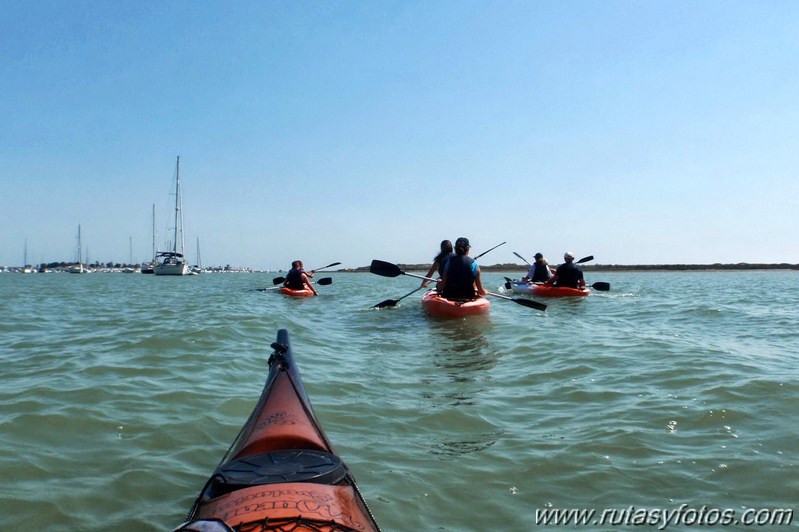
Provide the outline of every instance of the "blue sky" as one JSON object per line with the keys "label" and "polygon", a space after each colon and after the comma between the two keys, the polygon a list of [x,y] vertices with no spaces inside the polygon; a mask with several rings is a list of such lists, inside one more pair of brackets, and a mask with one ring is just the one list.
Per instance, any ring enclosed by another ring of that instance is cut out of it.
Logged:
{"label": "blue sky", "polygon": [[135,262],[149,259],[152,246],[152,204],[156,204],[157,247],[166,247],[176,156],[180,155],[188,258],[194,260],[199,237],[203,264],[285,269],[297,257],[310,268],[336,261],[355,268],[375,258],[397,262],[429,262],[443,238],[470,237],[474,254],[507,240],[481,263],[518,262],[512,251],[531,257],[538,250],[557,263],[566,249],[604,264],[799,262],[799,13],[799,2],[482,1],[235,1],[0,1],[0,265],[21,265],[26,238],[30,263],[75,259],[78,223],[91,261],[129,261],[131,240]]}

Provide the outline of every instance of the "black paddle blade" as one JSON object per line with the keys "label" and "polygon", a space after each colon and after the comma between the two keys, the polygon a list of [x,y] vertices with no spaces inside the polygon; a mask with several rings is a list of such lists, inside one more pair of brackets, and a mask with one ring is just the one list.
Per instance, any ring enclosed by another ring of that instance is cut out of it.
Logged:
{"label": "black paddle blade", "polygon": [[610,284],[606,282],[597,282],[593,284],[592,283],[591,287],[598,291],[609,291],[610,289]]}
{"label": "black paddle blade", "polygon": [[401,275],[404,273],[396,264],[374,259],[370,266],[370,273],[376,274],[381,276],[390,277],[396,277]]}
{"label": "black paddle blade", "polygon": [[512,286],[510,281],[507,281],[504,285],[505,289],[510,290],[512,289]]}
{"label": "black paddle blade", "polygon": [[273,284],[276,285],[283,283],[285,281],[285,277],[277,277],[273,279]]}
{"label": "black paddle blade", "polygon": [[512,298],[512,302],[513,301],[518,304],[531,308],[538,310],[545,311],[547,307],[547,305],[536,301],[527,299],[519,298]]}
{"label": "black paddle blade", "polygon": [[595,258],[592,256],[588,256],[583,258],[582,258],[575,262],[578,264],[584,263],[590,261],[591,261]]}
{"label": "black paddle blade", "polygon": [[313,271],[318,271],[340,265],[342,263],[338,262],[335,262],[328,265],[324,266],[320,268],[317,268]]}
{"label": "black paddle blade", "polygon": [[333,280],[332,278],[328,277],[320,279],[317,282],[316,280],[316,284],[321,285],[328,285],[332,284]]}
{"label": "black paddle blade", "polygon": [[398,301],[396,300],[388,299],[390,300],[385,300],[373,306],[373,308],[379,308],[392,307],[396,306],[396,305]]}

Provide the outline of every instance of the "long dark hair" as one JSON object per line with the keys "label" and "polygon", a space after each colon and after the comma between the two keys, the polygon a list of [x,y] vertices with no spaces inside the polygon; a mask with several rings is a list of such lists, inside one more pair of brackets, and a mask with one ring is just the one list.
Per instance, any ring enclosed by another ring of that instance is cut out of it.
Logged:
{"label": "long dark hair", "polygon": [[440,245],[440,252],[434,257],[434,262],[439,262],[453,252],[453,246],[450,240],[443,240]]}

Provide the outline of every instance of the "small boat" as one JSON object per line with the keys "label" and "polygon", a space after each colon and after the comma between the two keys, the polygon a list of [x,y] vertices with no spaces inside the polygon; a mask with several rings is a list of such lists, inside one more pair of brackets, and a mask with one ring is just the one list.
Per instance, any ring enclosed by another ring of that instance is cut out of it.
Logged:
{"label": "small boat", "polygon": [[365,502],[349,469],[335,452],[314,413],[293,359],[287,330],[283,329],[278,332],[269,361],[269,372],[263,392],[254,410],[220,464],[211,476],[188,514],[187,521],[174,531],[230,531],[234,530],[379,532],[379,527]]}
{"label": "small boat", "polygon": [[307,288],[299,289],[293,289],[286,287],[281,287],[278,291],[282,294],[295,297],[311,297],[315,296],[314,292]]}
{"label": "small boat", "polygon": [[589,295],[590,291],[587,287],[583,288],[558,287],[553,285],[523,282],[519,281],[510,282],[511,290],[515,293],[532,295],[542,297],[580,297]]}
{"label": "small boat", "polygon": [[448,317],[457,318],[472,315],[488,314],[490,307],[490,301],[483,297],[466,300],[444,298],[435,291],[429,291],[422,296],[422,305],[424,309],[429,315],[437,317]]}
{"label": "small boat", "polygon": [[[186,276],[189,272],[188,265],[184,259],[185,247],[183,227],[180,170],[180,158],[178,155],[176,169],[176,181],[175,220],[173,246],[172,251],[158,252],[155,259],[162,259],[154,266],[154,275]],[[178,252],[178,240],[180,247],[180,252]]]}

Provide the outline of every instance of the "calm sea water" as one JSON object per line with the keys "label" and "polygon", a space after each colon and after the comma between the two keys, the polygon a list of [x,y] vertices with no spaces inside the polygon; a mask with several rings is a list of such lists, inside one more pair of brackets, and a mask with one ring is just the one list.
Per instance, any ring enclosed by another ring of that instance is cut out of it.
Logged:
{"label": "calm sea water", "polygon": [[[304,301],[254,289],[271,286],[271,274],[212,274],[183,278],[114,274],[0,274],[0,531],[169,530],[179,523],[253,407],[263,387],[271,345],[279,328],[287,328],[314,409],[339,453],[351,467],[374,514],[385,531],[523,531],[535,528],[536,508],[675,508],[684,503],[694,508],[799,508],[799,272],[772,272],[617,273],[588,274],[588,281],[610,281],[612,289],[581,300],[551,300],[545,313],[495,298],[490,316],[444,321],[426,318],[415,293],[393,309],[371,310],[373,304],[408,293],[419,282],[409,277],[389,279],[366,274],[332,274],[333,285],[319,287],[322,296]],[[486,284],[498,290],[506,273],[485,273]]]}

